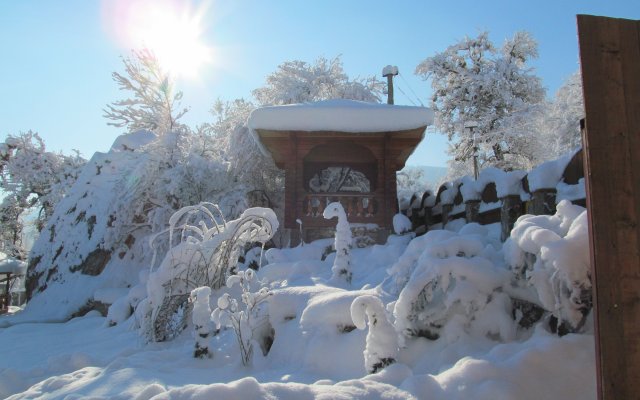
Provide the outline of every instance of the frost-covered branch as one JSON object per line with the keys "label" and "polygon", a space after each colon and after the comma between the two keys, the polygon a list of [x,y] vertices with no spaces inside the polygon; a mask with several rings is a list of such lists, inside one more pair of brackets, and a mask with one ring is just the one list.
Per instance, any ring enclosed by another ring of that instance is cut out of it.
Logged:
{"label": "frost-covered branch", "polygon": [[251,292],[251,286],[255,279],[255,273],[251,268],[245,271],[241,271],[227,279],[226,286],[231,288],[235,285],[239,286],[242,292],[241,297],[242,306],[240,306],[237,300],[233,298],[227,293],[218,298],[217,304],[218,306],[211,315],[212,320],[216,323],[217,330],[224,326],[231,326],[235,332],[241,355],[243,365],[249,365],[252,359],[256,332],[265,322],[266,317],[263,313],[262,306],[271,294],[268,288],[262,287],[256,292]]}
{"label": "frost-covered branch", "polygon": [[179,104],[182,97],[182,92],[173,93],[173,86],[169,75],[162,70],[153,52],[147,49],[137,51],[133,50],[133,58],[123,58],[125,69],[125,75],[113,71],[112,77],[120,89],[131,93],[132,97],[114,102],[106,106],[104,117],[112,121],[107,124],[117,127],[127,127],[130,133],[140,130],[148,130],[160,135],[174,131],[178,126],[178,121],[189,109],[179,109]]}

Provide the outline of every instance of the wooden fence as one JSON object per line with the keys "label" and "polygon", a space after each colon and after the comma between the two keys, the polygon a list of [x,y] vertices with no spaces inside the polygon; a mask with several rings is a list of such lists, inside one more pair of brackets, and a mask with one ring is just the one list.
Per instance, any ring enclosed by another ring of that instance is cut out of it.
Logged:
{"label": "wooden fence", "polygon": [[[432,229],[438,229],[455,220],[462,219],[467,223],[475,222],[483,225],[497,223],[501,223],[501,239],[505,241],[519,216],[526,214],[541,215],[552,215],[556,212],[557,187],[539,188],[531,193],[529,189],[528,174],[521,179],[521,188],[527,200],[523,200],[520,194],[509,195],[499,198],[495,182],[488,182],[481,191],[480,199],[464,201],[460,188],[462,182],[443,184],[435,194],[428,190],[419,199],[415,194],[410,201],[408,208],[401,211],[411,219],[414,231],[419,235],[423,234]],[[578,150],[566,166],[559,181],[569,185],[576,185],[584,178],[583,165],[583,150]],[[579,196],[568,199],[573,203],[586,207],[585,192],[581,191]],[[450,192],[444,200],[443,192],[454,189],[454,196]]]}

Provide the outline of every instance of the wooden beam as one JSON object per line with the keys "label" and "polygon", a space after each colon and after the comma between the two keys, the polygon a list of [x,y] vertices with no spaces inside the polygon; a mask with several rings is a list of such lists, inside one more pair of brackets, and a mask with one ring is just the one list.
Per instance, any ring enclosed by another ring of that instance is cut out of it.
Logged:
{"label": "wooden beam", "polygon": [[598,399],[638,399],[640,390],[640,150],[640,21],[636,21],[579,15],[578,26],[586,120],[583,136],[585,153],[585,171],[590,230],[590,249],[594,298],[598,392]]}

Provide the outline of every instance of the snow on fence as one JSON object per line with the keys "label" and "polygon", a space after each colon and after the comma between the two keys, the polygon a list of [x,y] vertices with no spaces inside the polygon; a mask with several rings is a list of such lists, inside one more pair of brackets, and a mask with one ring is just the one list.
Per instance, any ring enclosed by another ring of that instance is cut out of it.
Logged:
{"label": "snow on fence", "polygon": [[493,168],[487,168],[480,173],[477,181],[468,176],[441,185],[435,194],[428,190],[421,196],[414,194],[409,202],[404,202],[409,206],[401,211],[411,219],[414,230],[419,234],[423,234],[430,230],[443,228],[448,224],[476,222],[483,225],[501,223],[501,240],[505,241],[519,216],[526,214],[541,215],[553,215],[556,210],[556,204],[563,200],[568,200],[575,204],[586,207],[583,165],[583,153],[580,149],[558,159],[543,163],[528,173],[521,171],[504,171]]}

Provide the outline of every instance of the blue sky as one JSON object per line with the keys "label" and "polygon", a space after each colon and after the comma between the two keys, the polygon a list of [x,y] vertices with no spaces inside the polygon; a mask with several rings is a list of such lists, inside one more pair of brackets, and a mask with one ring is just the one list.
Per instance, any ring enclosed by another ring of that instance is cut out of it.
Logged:
{"label": "blue sky", "polygon": [[[575,14],[590,14],[640,20],[640,2],[633,0],[454,1],[345,1],[329,0],[314,2],[287,0],[218,0],[209,3],[202,22],[204,43],[216,49],[214,61],[195,79],[179,79],[176,86],[184,92],[183,104],[192,108],[183,121],[193,125],[213,119],[208,112],[215,99],[232,100],[239,97],[250,98],[250,91],[263,85],[266,76],[284,61],[297,59],[311,62],[320,56],[331,58],[341,54],[346,72],[352,77],[380,74],[386,64],[398,65],[401,75],[396,83],[409,97],[396,90],[396,104],[417,104],[413,91],[426,106],[430,92],[428,84],[412,74],[421,61],[467,35],[471,36],[488,29],[493,42],[499,43],[519,30],[529,30],[538,41],[540,57],[532,63],[550,95],[578,68],[578,50]],[[129,49],[116,41],[104,21],[103,11],[110,0],[87,0],[45,1],[0,1],[0,47],[2,54],[0,65],[0,137],[31,129],[39,132],[50,149],[68,153],[75,148],[88,158],[96,151],[106,151],[122,130],[106,125],[102,110],[106,104],[124,97],[111,78],[111,71],[123,71],[119,56],[129,54]],[[430,133],[409,162],[415,164],[445,166],[446,139],[441,135]],[[194,9],[203,3],[195,1]]]}

